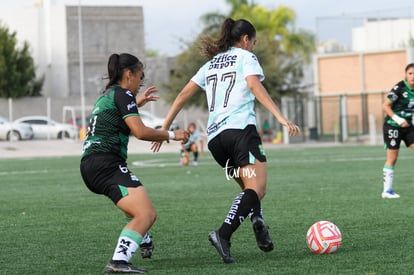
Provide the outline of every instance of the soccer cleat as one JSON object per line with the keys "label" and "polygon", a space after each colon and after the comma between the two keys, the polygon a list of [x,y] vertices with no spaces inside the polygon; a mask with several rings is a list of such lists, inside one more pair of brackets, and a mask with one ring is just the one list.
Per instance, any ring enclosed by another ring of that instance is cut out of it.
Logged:
{"label": "soccer cleat", "polygon": [[253,225],[253,231],[254,231],[258,247],[263,251],[265,252],[269,252],[273,250],[274,246],[272,241],[269,235],[268,229],[263,220],[261,217],[255,216],[257,217],[253,217],[252,221]]}
{"label": "soccer cleat", "polygon": [[145,273],[148,271],[147,270],[133,266],[133,265],[125,261],[117,261],[111,260],[105,267],[103,271],[103,273],[133,273],[140,274]]}
{"label": "soccer cleat", "polygon": [[155,247],[152,241],[148,242],[150,243],[141,243],[140,246],[140,252],[143,259],[147,258],[151,258],[153,251]]}
{"label": "soccer cleat", "polygon": [[382,198],[387,198],[391,199],[396,198],[400,198],[400,195],[396,193],[392,190],[388,190],[386,191],[381,194]]}
{"label": "soccer cleat", "polygon": [[215,247],[222,259],[224,263],[234,263],[234,259],[231,257],[230,252],[230,247],[231,245],[229,241],[223,239],[218,235],[218,231],[213,231],[209,233],[208,238],[211,244]]}

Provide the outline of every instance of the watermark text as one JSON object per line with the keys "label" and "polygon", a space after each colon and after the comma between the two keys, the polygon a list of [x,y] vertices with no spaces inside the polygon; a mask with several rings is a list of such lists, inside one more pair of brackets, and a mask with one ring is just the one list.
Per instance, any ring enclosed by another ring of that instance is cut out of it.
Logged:
{"label": "watermark text", "polygon": [[249,168],[251,167],[243,168],[239,167],[235,168],[233,166],[229,166],[229,160],[227,160],[225,167],[222,169],[225,170],[226,179],[229,180],[237,178],[244,177],[251,178],[256,176],[256,173],[255,168]]}

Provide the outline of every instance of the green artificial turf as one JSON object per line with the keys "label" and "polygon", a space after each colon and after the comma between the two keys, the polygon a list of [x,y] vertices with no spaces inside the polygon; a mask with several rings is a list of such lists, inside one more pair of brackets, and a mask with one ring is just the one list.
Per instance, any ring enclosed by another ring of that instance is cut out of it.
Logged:
{"label": "green artificial turf", "polygon": [[[265,218],[275,245],[275,250],[265,254],[257,248],[250,221],[246,221],[233,236],[231,252],[237,263],[230,265],[223,264],[215,250],[207,240],[208,233],[220,226],[234,198],[241,191],[235,182],[226,180],[225,170],[219,167],[208,153],[201,157],[198,166],[180,167],[179,155],[166,153],[131,155],[128,161],[130,168],[144,184],[157,210],[158,218],[151,232],[156,247],[152,259],[142,260],[138,252],[132,259],[132,263],[149,270],[151,274],[360,274],[364,275],[385,274],[414,274],[414,168],[414,153],[403,147],[395,171],[394,190],[401,195],[401,199],[387,200],[381,198],[382,184],[382,170],[386,152],[379,146],[350,146],[299,148],[282,146],[278,149],[267,150],[268,166],[268,183],[267,194],[262,203]],[[0,159],[0,202],[1,208],[0,231],[0,274],[99,274],[112,255],[118,236],[125,223],[124,215],[105,197],[91,193],[84,185],[79,172],[79,158],[73,157],[56,158]],[[336,224],[342,232],[343,242],[338,251],[329,255],[316,255],[311,253],[306,245],[305,236],[309,227],[318,220],[327,220]]]}

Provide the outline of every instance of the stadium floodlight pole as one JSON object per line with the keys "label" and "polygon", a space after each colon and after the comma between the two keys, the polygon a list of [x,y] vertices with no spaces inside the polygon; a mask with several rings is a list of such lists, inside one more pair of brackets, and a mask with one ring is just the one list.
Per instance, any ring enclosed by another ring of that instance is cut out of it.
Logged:
{"label": "stadium floodlight pole", "polygon": [[78,5],[78,31],[79,53],[79,62],[80,82],[80,86],[81,108],[81,137],[84,138],[84,136],[86,129],[85,118],[86,120],[85,111],[85,98],[84,77],[84,70],[83,49],[82,28],[82,17],[81,0],[79,0]]}

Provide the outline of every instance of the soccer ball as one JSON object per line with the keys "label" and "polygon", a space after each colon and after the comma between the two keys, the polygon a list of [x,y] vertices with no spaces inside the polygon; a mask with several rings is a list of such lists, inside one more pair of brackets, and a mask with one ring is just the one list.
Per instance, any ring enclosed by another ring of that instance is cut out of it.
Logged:
{"label": "soccer ball", "polygon": [[306,237],[306,241],[307,245],[312,252],[316,254],[325,254],[334,253],[340,246],[342,242],[342,237],[341,233],[339,229],[336,225],[331,222],[327,221],[318,221],[311,226],[308,231]]}

